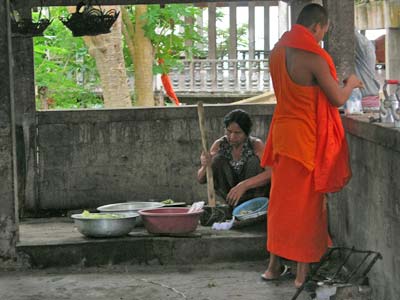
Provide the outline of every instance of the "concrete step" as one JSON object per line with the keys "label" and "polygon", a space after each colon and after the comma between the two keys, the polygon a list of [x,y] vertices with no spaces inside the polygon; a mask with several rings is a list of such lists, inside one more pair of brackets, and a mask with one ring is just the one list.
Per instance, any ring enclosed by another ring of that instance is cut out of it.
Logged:
{"label": "concrete step", "polygon": [[142,227],[135,228],[128,236],[119,238],[87,238],[83,236],[74,228],[74,224],[68,219],[55,218],[53,219],[25,220],[20,225],[20,241],[17,246],[17,250],[20,256],[25,258],[29,265],[34,268],[63,267],[76,265],[85,267],[106,265],[125,264],[153,264],[163,265],[174,264],[178,265],[195,264],[206,264],[214,262],[226,262],[260,260],[268,258],[265,248],[266,239],[265,222],[258,223],[244,228],[225,231],[216,231],[208,227],[199,226],[194,233],[182,236],[159,236],[150,234]]}

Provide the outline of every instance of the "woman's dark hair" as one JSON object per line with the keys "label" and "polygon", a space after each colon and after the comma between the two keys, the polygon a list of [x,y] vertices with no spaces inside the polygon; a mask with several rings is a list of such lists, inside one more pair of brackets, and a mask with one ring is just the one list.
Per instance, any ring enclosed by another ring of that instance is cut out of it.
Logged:
{"label": "woman's dark hair", "polygon": [[306,5],[302,10],[299,15],[296,23],[308,28],[314,24],[318,24],[325,25],[328,23],[328,13],[326,9],[322,6],[318,4],[312,3],[313,4]]}
{"label": "woman's dark hair", "polygon": [[251,130],[252,124],[252,122],[249,115],[246,111],[239,109],[235,109],[227,114],[224,118],[224,124],[226,129],[232,122],[233,122],[237,123],[244,133],[248,136]]}

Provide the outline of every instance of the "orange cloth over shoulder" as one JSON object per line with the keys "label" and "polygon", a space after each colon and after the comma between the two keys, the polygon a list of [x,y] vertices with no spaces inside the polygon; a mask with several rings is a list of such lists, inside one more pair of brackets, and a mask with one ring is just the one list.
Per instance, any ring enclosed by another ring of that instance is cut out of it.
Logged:
{"label": "orange cloth over shoulder", "polygon": [[[272,166],[276,155],[280,154],[285,155],[300,162],[309,170],[314,170],[314,190],[322,193],[338,191],[344,187],[351,177],[348,146],[338,109],[331,105],[323,91],[317,86],[308,87],[299,85],[293,82],[287,74],[286,65],[273,65],[273,59],[270,69],[278,102],[271,125],[263,157],[261,163],[263,167],[267,165]],[[311,52],[321,56],[328,63],[331,76],[337,80],[336,70],[332,58],[326,51],[322,49],[308,29],[301,25],[295,24],[290,31],[285,33],[276,45],[271,55],[285,55],[285,47],[295,48]],[[316,103],[310,103],[308,99],[317,99]]]}

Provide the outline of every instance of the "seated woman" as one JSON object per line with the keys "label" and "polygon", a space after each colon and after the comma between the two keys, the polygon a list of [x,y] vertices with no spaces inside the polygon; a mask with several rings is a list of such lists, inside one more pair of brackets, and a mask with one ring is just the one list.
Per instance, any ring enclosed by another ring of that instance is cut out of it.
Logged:
{"label": "seated woman", "polygon": [[259,139],[249,135],[252,127],[252,122],[248,113],[240,109],[235,109],[227,114],[224,118],[225,131],[225,135],[214,142],[211,147],[209,153],[201,153],[200,159],[201,163],[197,176],[199,183],[206,183],[206,168],[210,163],[212,168],[214,181],[214,187],[216,194],[224,199],[230,206],[234,207],[248,200],[259,197],[268,197],[270,188],[271,170],[268,168],[264,169],[260,167],[260,160],[264,151],[264,143]]}

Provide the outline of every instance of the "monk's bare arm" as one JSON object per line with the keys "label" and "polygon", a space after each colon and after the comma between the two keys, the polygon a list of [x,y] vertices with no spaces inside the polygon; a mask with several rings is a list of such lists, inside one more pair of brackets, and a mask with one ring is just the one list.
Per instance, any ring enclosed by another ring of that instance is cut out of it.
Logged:
{"label": "monk's bare arm", "polygon": [[339,107],[343,105],[351,95],[353,89],[358,87],[362,87],[362,82],[353,74],[345,81],[345,85],[342,87],[340,87],[336,80],[331,76],[327,62],[321,57],[317,55],[313,55],[313,61],[309,64],[310,70],[315,78],[318,84],[325,94],[332,105]]}
{"label": "monk's bare arm", "polygon": [[[272,172],[270,167],[266,166],[263,172],[254,177],[254,186],[250,188],[266,185],[271,180],[271,176]],[[258,138],[254,144],[254,150],[260,161],[262,160],[262,155],[263,157],[264,151],[265,143],[264,143],[259,139]]]}
{"label": "monk's bare arm", "polygon": [[215,141],[211,147],[209,152],[207,153],[202,152],[200,157],[201,165],[197,173],[197,179],[200,184],[202,184],[206,183],[206,168],[208,164],[211,164],[212,158],[214,156],[218,153],[220,145],[220,140],[222,139],[219,139]]}

